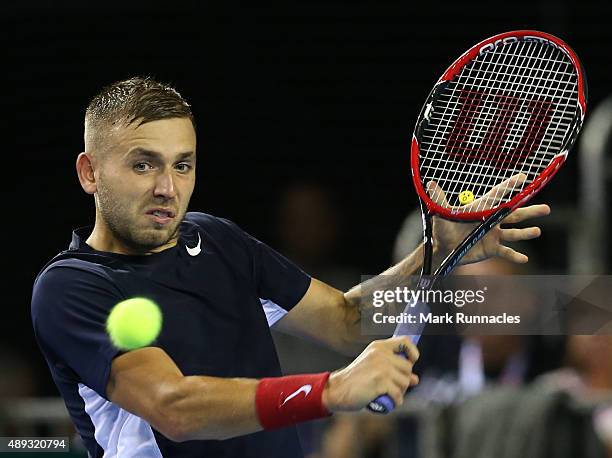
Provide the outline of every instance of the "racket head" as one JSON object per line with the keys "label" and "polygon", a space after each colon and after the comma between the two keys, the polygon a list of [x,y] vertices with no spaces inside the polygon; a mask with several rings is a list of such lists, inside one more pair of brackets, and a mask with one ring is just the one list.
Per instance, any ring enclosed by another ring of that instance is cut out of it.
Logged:
{"label": "racket head", "polygon": [[[534,30],[518,30],[495,35],[475,45],[453,62],[436,83],[420,113],[411,142],[411,164],[413,181],[418,194],[429,213],[460,221],[482,221],[500,208],[513,209],[527,202],[551,179],[563,163],[580,130],[586,112],[587,90],[584,71],[576,54],[565,42],[555,36]],[[427,184],[432,180],[440,187],[431,196],[427,189]]]}

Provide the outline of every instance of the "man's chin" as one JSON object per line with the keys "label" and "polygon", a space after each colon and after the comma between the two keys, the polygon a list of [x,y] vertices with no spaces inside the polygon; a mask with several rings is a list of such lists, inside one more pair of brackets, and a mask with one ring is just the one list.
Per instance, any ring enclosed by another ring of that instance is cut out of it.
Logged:
{"label": "man's chin", "polygon": [[156,226],[142,230],[137,234],[133,234],[132,241],[133,245],[143,250],[151,250],[162,247],[169,244],[176,238],[177,232],[175,227],[171,227],[155,225]]}

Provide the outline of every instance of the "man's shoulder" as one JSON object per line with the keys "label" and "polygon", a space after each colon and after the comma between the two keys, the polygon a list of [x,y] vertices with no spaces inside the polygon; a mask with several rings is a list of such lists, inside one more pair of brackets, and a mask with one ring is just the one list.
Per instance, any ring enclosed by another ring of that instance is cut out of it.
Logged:
{"label": "man's shoulder", "polygon": [[81,287],[90,288],[95,285],[107,289],[115,289],[113,286],[114,282],[110,277],[108,271],[94,256],[81,253],[69,250],[60,253],[52,259],[43,267],[34,280],[33,289],[33,298],[50,295],[61,295],[68,294],[77,284]]}
{"label": "man's shoulder", "polygon": [[124,297],[120,287],[105,267],[89,260],[70,257],[60,257],[55,258],[44,267],[35,279],[32,290],[31,303],[31,312],[33,321],[39,318],[40,326],[44,326],[44,320],[40,320],[41,316],[48,320],[66,316],[72,313],[82,314],[95,313],[116,303]]}
{"label": "man's shoulder", "polygon": [[42,278],[52,272],[54,277],[61,278],[68,280],[73,280],[81,276],[89,276],[92,274],[99,276],[106,276],[106,272],[99,260],[99,256],[77,252],[72,250],[67,250],[60,253],[53,258],[44,266],[36,277],[35,284]]}

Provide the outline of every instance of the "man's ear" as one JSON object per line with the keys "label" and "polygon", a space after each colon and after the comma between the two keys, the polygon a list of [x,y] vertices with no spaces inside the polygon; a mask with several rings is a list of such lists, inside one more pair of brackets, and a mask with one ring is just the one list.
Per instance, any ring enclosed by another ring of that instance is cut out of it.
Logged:
{"label": "man's ear", "polygon": [[93,161],[91,155],[87,153],[83,152],[78,155],[76,162],[76,168],[78,177],[81,185],[85,192],[89,194],[94,194],[97,190],[97,185],[94,172]]}

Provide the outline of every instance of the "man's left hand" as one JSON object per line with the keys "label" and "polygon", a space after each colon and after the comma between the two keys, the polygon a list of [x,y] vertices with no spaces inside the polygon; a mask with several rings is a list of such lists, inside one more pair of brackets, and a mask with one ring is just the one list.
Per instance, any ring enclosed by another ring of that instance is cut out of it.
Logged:
{"label": "man's left hand", "polygon": [[[516,209],[501,222],[488,232],[461,260],[462,264],[474,263],[492,257],[497,256],[515,263],[526,263],[529,257],[503,244],[507,242],[513,242],[529,240],[537,238],[542,234],[539,227],[535,226],[524,228],[502,228],[501,225],[514,224],[533,218],[541,217],[550,214],[550,207],[545,204],[538,204]],[[477,225],[473,223],[454,222],[438,217],[433,217],[433,233],[434,241],[440,253],[446,255],[458,246]],[[428,191],[431,196],[436,196],[436,203],[447,208],[450,207],[443,192],[435,182],[429,182]],[[522,177],[518,176],[502,183],[505,189],[510,189],[521,181]],[[502,197],[506,192],[498,193],[496,187],[485,196],[470,205],[482,205],[481,199],[488,199],[488,195]],[[490,202],[488,206],[493,206],[497,202]]]}

